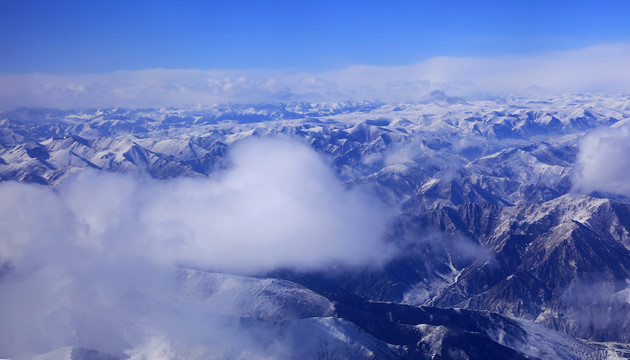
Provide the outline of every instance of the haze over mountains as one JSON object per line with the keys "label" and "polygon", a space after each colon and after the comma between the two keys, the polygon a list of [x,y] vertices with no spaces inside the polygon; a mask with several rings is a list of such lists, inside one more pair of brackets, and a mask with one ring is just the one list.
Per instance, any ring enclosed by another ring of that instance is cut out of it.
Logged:
{"label": "haze over mountains", "polygon": [[435,91],[423,102],[300,102],[245,105],[228,104],[193,108],[60,110],[45,108],[20,108],[0,113],[0,180],[0,316],[0,357],[51,359],[269,358],[516,359],[606,359],[630,354],[630,295],[630,187],[629,183],[630,97],[619,95],[569,95],[549,97],[470,100]]}
{"label": "haze over mountains", "polygon": [[304,69],[215,69],[209,70],[151,67],[133,71],[119,71],[87,74],[61,73],[0,73],[0,108],[11,109],[22,106],[60,108],[64,109],[102,107],[152,108],[159,107],[193,107],[199,104],[232,103],[242,104],[314,102],[346,102],[378,99],[387,102],[423,102],[434,96],[433,92],[446,92],[450,95],[479,100],[515,95],[526,96],[545,96],[577,92],[630,93],[630,73],[626,66],[630,61],[630,45],[626,42],[614,42],[558,51],[502,56],[469,57],[435,56],[417,62],[394,65],[368,65],[354,64],[349,67],[315,71]]}

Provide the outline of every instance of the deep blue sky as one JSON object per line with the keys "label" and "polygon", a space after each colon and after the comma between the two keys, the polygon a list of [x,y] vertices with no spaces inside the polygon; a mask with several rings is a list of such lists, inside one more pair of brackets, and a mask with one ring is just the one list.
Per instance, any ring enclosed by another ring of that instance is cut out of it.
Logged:
{"label": "deep blue sky", "polygon": [[0,73],[85,73],[154,68],[237,69],[299,69],[313,71],[342,68],[354,64],[383,65],[407,65],[437,56],[476,56],[518,55],[576,48],[605,43],[630,41],[630,0],[586,1],[354,1],[205,1],[183,0],[164,1],[102,0],[0,0]]}

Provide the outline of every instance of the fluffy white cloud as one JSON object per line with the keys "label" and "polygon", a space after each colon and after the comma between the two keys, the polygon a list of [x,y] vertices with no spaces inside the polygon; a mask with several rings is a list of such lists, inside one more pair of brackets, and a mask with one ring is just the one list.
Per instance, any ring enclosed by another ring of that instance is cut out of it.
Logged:
{"label": "fluffy white cloud", "polygon": [[[233,167],[206,179],[177,179],[161,181],[136,176],[86,171],[68,179],[54,191],[42,186],[10,182],[0,183],[0,343],[0,357],[14,354],[42,353],[60,346],[79,345],[125,356],[121,351],[129,349],[131,357],[142,358],[148,350],[184,354],[199,345],[219,354],[259,349],[263,342],[235,320],[201,314],[192,308],[170,305],[168,295],[174,285],[165,280],[175,279],[177,265],[236,273],[254,273],[280,267],[302,270],[319,269],[334,265],[365,266],[383,263],[396,251],[383,240],[392,212],[374,198],[358,190],[347,190],[319,155],[307,146],[287,139],[250,139],[235,145],[231,157]],[[152,341],[159,341],[165,348],[153,348]]]}
{"label": "fluffy white cloud", "polygon": [[167,181],[87,171],[65,181],[56,192],[32,185],[9,183],[0,184],[3,201],[1,206],[3,247],[0,253],[14,260],[23,253],[30,255],[46,241],[56,242],[54,247],[69,244],[102,253],[144,255],[163,264],[183,264],[236,272],[254,272],[281,267],[312,269],[336,263],[356,265],[378,262],[391,254],[382,240],[391,214],[381,203],[358,190],[347,190],[319,155],[307,146],[287,139],[253,139],[237,144],[232,153],[233,166],[225,172],[202,179],[179,178]]}
{"label": "fluffy white cloud", "polygon": [[630,71],[627,66],[630,61],[630,45],[621,43],[595,46],[587,48],[520,56],[475,58],[435,57],[409,66],[371,66],[359,65],[340,70],[315,73],[289,71],[225,70],[178,70],[154,69],[139,71],[123,71],[106,74],[77,75],[25,74],[0,74],[0,107],[32,106],[63,107],[100,107],[111,106],[138,107],[203,105],[226,102],[250,103],[255,102],[368,100],[411,101],[424,99],[431,91],[440,90],[459,96],[474,96],[563,92],[595,92],[630,91]]}
{"label": "fluffy white cloud", "polygon": [[573,179],[574,188],[578,191],[589,193],[595,191],[630,196],[630,168],[628,164],[628,157],[630,153],[630,125],[593,130],[582,138],[579,145],[579,152],[577,156]]}

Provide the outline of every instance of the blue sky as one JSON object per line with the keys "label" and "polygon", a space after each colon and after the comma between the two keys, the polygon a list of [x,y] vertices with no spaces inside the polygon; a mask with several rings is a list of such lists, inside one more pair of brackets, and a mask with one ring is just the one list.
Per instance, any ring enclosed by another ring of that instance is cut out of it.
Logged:
{"label": "blue sky", "polygon": [[517,56],[630,41],[630,0],[594,1],[314,1],[134,1],[0,0],[0,73],[23,73],[78,74],[159,68],[172,69],[294,69],[308,71],[328,71],[358,64],[388,66],[413,64],[438,56],[473,57]]}

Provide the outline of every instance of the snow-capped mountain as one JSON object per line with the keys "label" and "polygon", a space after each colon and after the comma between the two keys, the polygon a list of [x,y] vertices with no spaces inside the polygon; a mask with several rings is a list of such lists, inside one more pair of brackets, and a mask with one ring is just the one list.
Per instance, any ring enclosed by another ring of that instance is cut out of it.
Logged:
{"label": "snow-capped mountain", "polygon": [[[616,180],[627,175],[627,158],[615,158],[613,139],[623,142],[630,123],[630,98],[616,95],[570,95],[540,99],[514,98],[480,101],[434,99],[428,102],[395,104],[370,102],[314,104],[220,105],[196,109],[100,109],[66,110],[21,108],[0,113],[0,180],[39,184],[61,192],[67,179],[84,170],[124,173],[161,180],[180,178],[216,179],[233,166],[232,149],[249,139],[283,137],[310,146],[329,165],[346,189],[363,189],[395,210],[383,241],[399,249],[379,266],[348,266],[329,261],[319,268],[297,269],[287,266],[261,269],[254,274],[231,274],[179,261],[175,284],[142,294],[170,313],[193,313],[202,318],[240,323],[257,341],[245,341],[241,352],[228,347],[212,354],[213,342],[204,349],[175,344],[153,357],[223,358],[364,358],[441,359],[534,358],[601,359],[628,354],[630,315],[630,194]],[[40,359],[77,359],[142,358],[148,351],[98,348],[78,335],[58,348],[39,348]],[[0,286],[13,276],[17,265],[0,251]],[[63,312],[64,320],[83,317],[71,309],[50,309],[50,314]],[[610,175],[595,166],[609,160]]]}

